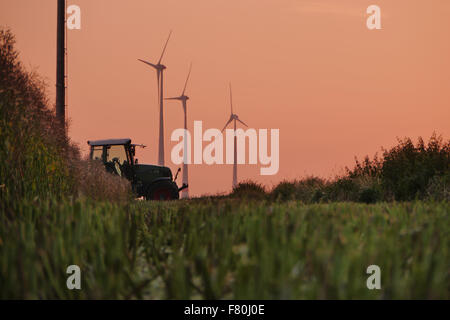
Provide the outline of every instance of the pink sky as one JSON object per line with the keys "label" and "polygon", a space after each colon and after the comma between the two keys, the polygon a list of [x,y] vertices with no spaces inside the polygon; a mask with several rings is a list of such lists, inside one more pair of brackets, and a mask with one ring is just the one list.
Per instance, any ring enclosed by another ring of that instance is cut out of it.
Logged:
{"label": "pink sky", "polygon": [[[155,72],[138,62],[138,58],[154,61],[158,59],[169,30],[174,30],[163,62],[167,67],[165,88],[167,96],[180,95],[189,66],[193,62],[192,78],[187,91],[189,97],[189,125],[192,129],[193,120],[202,120],[205,128],[222,128],[229,116],[228,83],[232,80],[236,112],[252,128],[280,128],[280,169],[277,175],[263,177],[259,175],[259,166],[238,166],[238,180],[252,179],[270,186],[284,179],[292,179],[312,174],[327,177],[339,172],[345,165],[352,165],[355,156],[373,155],[382,146],[391,147],[398,137],[428,137],[435,131],[449,138],[450,100],[450,2],[445,0],[326,0],[320,1],[304,0],[223,0],[163,1],[71,0],[67,3],[79,5],[82,11],[82,30],[69,31],[69,71],[68,112],[71,121],[70,136],[87,152],[86,140],[92,139],[126,137],[149,146],[139,157],[141,163],[157,163],[158,113]],[[48,80],[49,94],[53,100],[56,71],[56,0],[2,0],[0,4],[0,24],[11,28],[16,37],[21,60]],[[230,191],[233,166],[202,165],[190,167],[190,190],[193,195]],[[176,103],[165,103],[166,158],[174,172],[178,167],[170,163],[170,151],[175,144],[170,142],[171,131],[184,125],[181,106]],[[366,8],[373,4],[381,6],[382,30],[368,30],[366,26]]]}

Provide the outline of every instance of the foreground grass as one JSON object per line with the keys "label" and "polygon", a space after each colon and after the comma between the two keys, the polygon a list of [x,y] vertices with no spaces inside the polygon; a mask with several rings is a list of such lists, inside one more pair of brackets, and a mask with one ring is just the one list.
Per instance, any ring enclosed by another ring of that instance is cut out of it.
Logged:
{"label": "foreground grass", "polygon": [[[449,203],[415,203],[365,205],[350,203],[303,205],[298,202],[268,203],[213,199],[200,201],[185,201],[165,203],[139,202],[123,205],[85,201],[38,204],[22,202],[11,212],[0,213],[0,298],[38,298],[187,299],[398,299],[449,299]],[[82,289],[71,291],[66,288],[66,267],[75,264],[81,267],[82,274]],[[382,290],[368,290],[366,268],[373,264],[380,266]]]}

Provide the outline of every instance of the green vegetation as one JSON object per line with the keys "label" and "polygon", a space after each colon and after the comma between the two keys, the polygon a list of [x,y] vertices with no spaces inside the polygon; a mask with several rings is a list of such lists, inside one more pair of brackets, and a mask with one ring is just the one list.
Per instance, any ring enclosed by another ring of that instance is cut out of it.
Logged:
{"label": "green vegetation", "polygon": [[78,148],[64,135],[65,130],[58,122],[53,111],[48,107],[49,103],[46,97],[45,84],[36,73],[26,71],[18,59],[18,52],[14,49],[15,41],[14,37],[9,30],[0,29],[0,188],[0,208],[5,211],[14,210],[16,203],[20,200],[26,199],[30,200],[87,196],[97,200],[123,201],[129,198],[130,187],[127,181],[106,173],[104,169],[93,163],[81,160]]}
{"label": "green vegetation", "polygon": [[367,203],[374,203],[382,201],[402,201],[423,200],[450,201],[450,140],[445,141],[442,137],[433,134],[426,145],[420,136],[415,145],[410,138],[399,139],[397,146],[383,152],[383,156],[380,160],[376,154],[372,161],[367,157],[361,162],[356,159],[355,167],[351,169],[347,168],[344,175],[327,180],[316,177],[308,177],[300,180],[290,181],[283,181],[268,192],[259,184],[249,181],[240,184],[233,190],[232,197],[247,198],[252,199],[256,198],[271,200],[297,200],[306,203],[323,203],[347,201]]}
{"label": "green vegetation", "polygon": [[14,49],[15,39],[9,31],[0,30],[0,160],[0,175],[2,188],[0,193],[1,205],[5,206],[25,197],[32,199],[36,197],[62,196],[68,193],[72,179],[62,155],[76,152],[75,148],[69,151],[69,145],[61,133],[62,129],[56,124],[56,120],[51,111],[47,109],[48,103],[44,89],[44,84],[36,74],[26,72],[18,60],[18,54]]}
{"label": "green vegetation", "polygon": [[[38,205],[22,201],[14,217],[0,216],[0,298],[74,298],[223,299],[397,299],[401,298],[450,299],[448,285],[450,208],[448,203],[360,204],[343,203],[303,205],[298,202],[271,203],[229,200],[201,200],[170,202],[137,202],[125,205],[86,201],[66,202],[50,202]],[[73,264],[79,265],[82,271],[82,290],[69,291],[66,287],[66,267]],[[382,290],[368,290],[366,268],[373,264],[380,265]]]}
{"label": "green vegetation", "polygon": [[[132,201],[128,182],[107,172],[98,164],[82,160],[76,147],[65,136],[48,105],[43,84],[37,75],[25,71],[18,60],[13,37],[8,30],[0,31],[0,299],[102,298],[119,299],[207,298],[254,299],[396,299],[400,298],[449,299],[449,158],[449,143],[434,135],[426,146],[420,139],[416,146],[409,139],[401,140],[398,146],[384,152],[383,158],[359,162],[343,176],[328,180],[312,177],[291,182],[283,182],[270,191],[252,182],[242,183],[228,196],[170,202]],[[75,264],[81,267],[82,289],[71,291],[66,288],[67,267]],[[380,265],[382,290],[368,290],[366,268],[373,264]],[[398,204],[390,200],[408,200]]]}

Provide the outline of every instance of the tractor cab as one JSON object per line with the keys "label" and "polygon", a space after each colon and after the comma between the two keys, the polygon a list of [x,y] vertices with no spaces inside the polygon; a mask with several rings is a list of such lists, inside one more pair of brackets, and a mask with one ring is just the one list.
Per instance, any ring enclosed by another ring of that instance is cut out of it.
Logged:
{"label": "tractor cab", "polygon": [[117,139],[113,140],[89,141],[91,147],[90,158],[93,160],[101,160],[104,164],[108,172],[113,173],[131,180],[132,176],[131,168],[134,163],[135,148],[131,144],[131,139]]}

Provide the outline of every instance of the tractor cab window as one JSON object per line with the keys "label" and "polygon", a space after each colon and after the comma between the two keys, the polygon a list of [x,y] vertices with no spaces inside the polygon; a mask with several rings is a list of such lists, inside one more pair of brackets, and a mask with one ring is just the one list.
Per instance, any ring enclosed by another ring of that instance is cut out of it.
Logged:
{"label": "tractor cab window", "polygon": [[120,165],[123,165],[124,163],[128,163],[128,159],[126,151],[124,146],[122,145],[118,145],[116,146],[111,146],[107,147],[106,162],[113,162],[115,158],[117,159]]}
{"label": "tractor cab window", "polygon": [[103,146],[96,146],[92,148],[92,159],[95,160],[102,160],[103,154]]}

